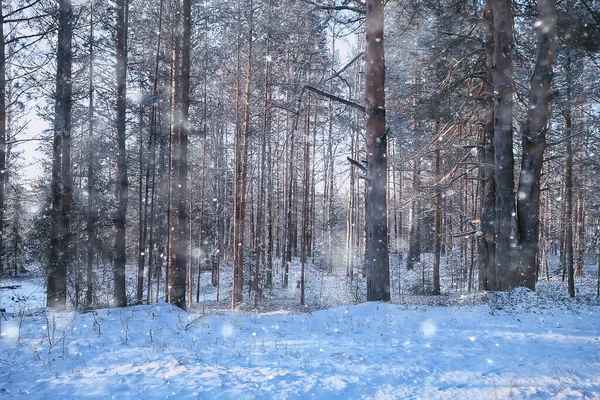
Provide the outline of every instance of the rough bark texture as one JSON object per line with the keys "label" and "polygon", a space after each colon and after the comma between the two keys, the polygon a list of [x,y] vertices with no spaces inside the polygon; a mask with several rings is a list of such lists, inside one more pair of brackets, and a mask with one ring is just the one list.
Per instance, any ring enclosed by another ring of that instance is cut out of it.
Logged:
{"label": "rough bark texture", "polygon": [[538,0],[537,4],[538,12],[538,54],[534,73],[532,77],[526,126],[523,132],[522,139],[523,153],[517,200],[518,235],[519,239],[520,261],[520,269],[516,283],[534,290],[537,278],[538,262],[540,185],[541,171],[546,143],[547,132],[549,125],[549,114],[550,92],[553,70],[553,65],[556,48],[556,0]]}
{"label": "rough bark texture", "polygon": [[564,247],[565,255],[565,260],[568,277],[568,292],[570,297],[575,297],[573,254],[573,173],[573,158],[572,141],[570,138],[572,135],[572,121],[570,88],[567,88],[567,109],[565,110],[566,130],[566,135],[568,139],[566,143],[566,155],[565,178],[565,243]]}
{"label": "rough bark texture", "polygon": [[387,203],[387,149],[385,101],[385,69],[384,46],[384,2],[380,0],[366,0],[366,80],[365,84],[367,120],[366,124],[367,158],[367,182],[368,186],[366,201],[366,217],[367,244],[366,255],[367,277],[367,301],[390,301],[389,261],[388,256]]}
{"label": "rough bark texture", "polygon": [[[6,164],[6,123],[7,119],[6,106],[6,60],[5,43],[3,39],[0,42],[0,276],[4,274],[5,267],[4,264],[4,225],[5,193],[5,182],[6,176],[5,172]],[[0,7],[0,37],[4,39],[4,16]]]}
{"label": "rough bark texture", "polygon": [[248,54],[246,84],[244,107],[244,129],[240,133],[240,137],[236,139],[236,163],[235,186],[235,194],[234,217],[235,218],[233,251],[234,255],[233,274],[232,306],[234,308],[243,301],[243,267],[244,237],[246,198],[247,157],[248,149],[248,140],[250,129],[250,111],[251,89],[252,53],[252,45],[253,25],[252,21],[253,7],[253,0],[249,0],[248,46]]}
{"label": "rough bark texture", "polygon": [[484,7],[486,60],[487,74],[486,91],[489,95],[490,107],[483,134],[482,147],[480,154],[481,161],[484,165],[480,170],[482,199],[481,206],[481,233],[478,237],[479,290],[498,290],[498,274],[495,261],[495,231],[496,221],[495,198],[495,176],[494,169],[486,166],[494,166],[494,115],[492,94],[493,90],[493,68],[494,34],[493,14],[491,7],[491,0],[487,0]]}
{"label": "rough bark texture", "polygon": [[[190,41],[189,37],[190,31],[190,6],[189,1],[183,0],[183,3],[175,1],[176,33],[173,52],[173,122],[171,142],[171,196],[170,241],[168,277],[168,302],[186,310],[187,252],[189,242],[187,200],[187,145],[190,126],[189,121],[189,85]],[[181,19],[181,14],[183,14],[183,25]],[[180,31],[177,27],[182,27],[182,33]]]}
{"label": "rough bark texture", "polygon": [[186,310],[187,260],[189,241],[189,232],[187,199],[188,187],[188,139],[191,126],[189,118],[190,94],[190,63],[191,41],[191,0],[183,0],[183,34],[181,60],[181,123],[179,139],[178,189],[178,194],[177,198],[178,206],[179,233],[177,249],[177,258],[175,266],[175,289],[171,298],[174,305]]}
{"label": "rough bark texture", "polygon": [[420,177],[420,160],[416,158],[412,160],[412,173],[411,192],[412,202],[409,214],[409,221],[410,225],[409,229],[408,248],[406,266],[408,270],[412,270],[416,264],[420,262],[421,245],[420,238],[420,222],[421,206],[420,201],[418,198],[421,186]]}
{"label": "rough bark texture", "polygon": [[[88,245],[86,259],[87,285],[86,298],[86,306],[91,308],[93,301],[93,267],[94,255],[96,251],[96,229],[95,229],[97,217],[95,210],[94,199],[94,158],[95,148],[92,144],[94,139],[94,92],[93,79],[94,75],[93,62],[93,31],[93,19],[90,17],[89,42],[89,54],[90,58],[89,73],[89,84],[88,127],[88,154],[87,177],[87,193],[88,191],[86,218],[86,227],[88,239]],[[93,1],[90,8],[93,12]]]}
{"label": "rough bark texture", "polygon": [[303,181],[303,194],[302,215],[301,260],[301,269],[300,286],[301,292],[300,299],[301,305],[305,305],[305,272],[307,260],[308,243],[309,235],[309,209],[310,179],[310,142],[309,138],[310,134],[310,119],[311,99],[309,95],[308,102],[304,138],[303,165],[304,170]]}
{"label": "rough bark texture", "polygon": [[[269,83],[270,79],[270,65],[269,61],[270,53],[270,40],[269,33],[267,33],[265,56],[265,71],[263,101],[263,127],[261,141],[259,181],[259,185],[257,206],[256,229],[255,245],[256,253],[255,258],[254,291],[254,307],[258,307],[260,266],[261,258],[264,258],[263,249],[264,244],[263,240],[264,235],[263,228],[266,169],[267,134],[268,136],[270,128],[270,87]],[[270,21],[271,6],[269,1],[268,8],[269,16],[268,21]]]}
{"label": "rough bark texture", "polygon": [[515,210],[514,183],[513,132],[512,128],[513,106],[512,71],[513,25],[513,18],[510,0],[496,0],[491,3],[493,15],[494,31],[493,73],[494,103],[494,157],[496,188],[496,243],[495,260],[500,280],[498,289],[502,290],[517,286],[518,281],[517,270],[513,263],[513,252],[515,241],[511,234],[511,224]]}
{"label": "rough bark texture", "polygon": [[[440,267],[441,245],[441,211],[442,195],[440,190],[438,187],[435,199],[434,231],[434,254],[433,277],[433,295],[440,295]],[[436,178],[438,181],[441,177],[440,165],[441,163],[440,154],[440,149],[436,149],[435,168]]]}
{"label": "rough bark texture", "polygon": [[127,5],[126,0],[118,0],[116,4],[117,15],[116,30],[116,38],[117,42],[116,55],[117,95],[117,113],[116,118],[117,140],[117,171],[116,194],[117,209],[115,217],[116,232],[114,248],[115,249],[114,272],[114,306],[121,307],[126,305],[125,276],[126,254],[126,218],[128,203],[128,186],[126,140],[126,83],[127,63],[126,22],[125,18]]}
{"label": "rough bark texture", "polygon": [[51,223],[47,298],[47,306],[59,310],[66,308],[66,281],[68,258],[69,226],[70,201],[71,199],[70,172],[70,144],[72,93],[71,75],[72,67],[72,52],[71,48],[72,36],[72,8],[70,0],[60,0],[59,5],[59,25],[57,55],[57,71],[55,101],[53,155],[51,191]]}

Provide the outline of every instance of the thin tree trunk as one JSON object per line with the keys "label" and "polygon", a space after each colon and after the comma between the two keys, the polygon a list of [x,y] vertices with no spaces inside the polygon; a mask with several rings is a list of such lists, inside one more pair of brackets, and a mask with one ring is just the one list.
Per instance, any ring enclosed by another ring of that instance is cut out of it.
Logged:
{"label": "thin tree trunk", "polygon": [[[565,222],[566,226],[565,241],[565,260],[568,277],[568,292],[570,297],[575,297],[574,275],[573,254],[573,173],[573,160],[572,139],[571,141],[572,131],[571,102],[571,88],[567,85],[567,100],[565,113],[566,129],[566,135],[568,139],[566,142],[566,155],[565,178]],[[570,58],[567,63],[568,68],[570,68]],[[570,79],[567,79],[569,85],[570,85]],[[568,74],[570,78],[570,71],[568,71]]]}
{"label": "thin tree trunk", "polygon": [[[499,290],[499,277],[496,272],[495,253],[496,214],[495,203],[496,194],[495,189],[495,174],[493,169],[483,166],[480,170],[482,200],[481,205],[481,235],[478,239],[478,268],[479,290]],[[484,4],[486,61],[487,80],[486,84],[490,107],[484,129],[482,142],[481,161],[484,165],[494,165],[494,116],[493,83],[494,23],[490,0]]]}
{"label": "thin tree trunk", "polygon": [[[263,129],[261,141],[259,180],[256,227],[255,243],[256,253],[255,257],[254,300],[254,307],[258,307],[259,289],[259,270],[263,246],[263,215],[264,205],[265,183],[266,155],[266,145],[269,125],[270,125],[269,107],[270,89],[269,82],[270,78],[269,74],[270,70],[270,38],[268,33],[267,38],[265,54],[265,73],[264,84],[263,107]],[[269,8],[268,27],[270,24],[270,18],[271,6],[269,1]]]}
{"label": "thin tree trunk", "polygon": [[126,16],[128,4],[127,0],[117,0],[116,6],[117,12],[117,21],[116,25],[117,42],[116,57],[117,65],[116,69],[117,79],[117,112],[116,119],[117,141],[117,178],[116,197],[117,209],[115,219],[116,233],[114,245],[115,252],[114,269],[114,305],[119,308],[126,305],[125,273],[126,257],[126,223],[128,200],[128,187],[126,141],[126,93],[127,59]]}
{"label": "thin tree trunk", "polygon": [[144,216],[144,176],[143,172],[145,164],[148,165],[148,160],[145,160],[143,134],[144,130],[143,125],[144,112],[143,105],[140,105],[139,116],[138,158],[139,158],[138,192],[138,261],[136,296],[137,303],[140,304],[143,302],[144,278],[144,272],[146,249],[145,230],[147,225]]}
{"label": "thin tree trunk", "polygon": [[[433,276],[433,295],[440,295],[440,267],[441,245],[441,211],[442,195],[439,186],[436,190],[435,203],[434,228],[434,253]],[[441,180],[441,174],[440,163],[441,165],[440,149],[438,148],[435,154],[435,172],[437,181]]]}
{"label": "thin tree trunk", "polygon": [[244,129],[237,141],[236,146],[236,153],[235,202],[235,210],[234,241],[233,245],[234,257],[234,267],[232,297],[232,308],[234,308],[243,301],[244,231],[245,222],[247,162],[248,150],[248,144],[250,128],[250,108],[251,94],[253,27],[253,0],[249,0],[248,35],[248,51],[247,70],[244,109]]}
{"label": "thin tree trunk", "polygon": [[[160,0],[159,7],[159,21],[156,54],[154,68],[152,99],[153,97],[150,126],[150,135],[148,145],[148,151],[150,159],[146,164],[145,179],[144,214],[143,220],[144,228],[144,248],[146,248],[146,238],[148,238],[147,248],[148,250],[148,262],[147,303],[150,304],[152,300],[153,259],[154,245],[153,241],[154,203],[156,164],[157,121],[158,105],[158,78],[160,55],[162,36],[163,10],[163,0]],[[148,228],[148,204],[150,200],[150,225]],[[151,191],[149,200],[149,191],[151,187]],[[147,232],[150,229],[149,238]],[[142,266],[145,261],[141,260]]]}
{"label": "thin tree trunk", "polygon": [[310,135],[311,97],[309,93],[307,102],[306,119],[305,127],[303,160],[304,166],[303,189],[302,223],[303,225],[302,232],[301,255],[301,271],[300,284],[301,294],[300,301],[301,305],[305,305],[305,272],[307,260],[308,230],[309,232],[309,205],[310,183]]}
{"label": "thin tree trunk", "polygon": [[[579,143],[579,163],[578,180],[577,203],[577,230],[576,228],[577,236],[576,244],[577,242],[577,258],[575,272],[576,276],[582,276],[584,272],[584,261],[585,243],[584,239],[585,229],[585,210],[584,187],[585,166],[583,153],[584,149],[584,137],[580,136],[578,141]],[[582,124],[583,122],[583,109],[580,110]]]}
{"label": "thin tree trunk", "polygon": [[[187,262],[188,250],[190,242],[189,237],[189,226],[188,222],[189,218],[188,207],[188,141],[191,125],[189,116],[190,98],[190,73],[191,51],[191,0],[183,0],[183,34],[181,60],[181,124],[179,149],[180,155],[178,177],[179,178],[178,209],[179,228],[178,249],[176,268],[176,296],[174,304],[182,309],[186,309],[187,305],[186,299],[187,283]],[[190,280],[189,285],[193,284]]]}
{"label": "thin tree trunk", "polygon": [[418,197],[420,194],[420,160],[416,158],[412,160],[412,183],[411,192],[412,202],[410,212],[410,222],[409,245],[406,264],[407,270],[412,270],[415,264],[420,262],[421,245],[420,236],[420,216],[421,212],[420,201]]}
{"label": "thin tree trunk", "polygon": [[87,211],[86,215],[87,223],[86,227],[88,239],[87,257],[86,261],[87,267],[87,281],[86,306],[91,307],[93,303],[93,262],[96,249],[96,239],[95,226],[97,217],[94,207],[94,147],[92,144],[94,140],[94,87],[93,83],[94,73],[93,62],[94,48],[93,34],[94,36],[93,23],[93,19],[94,1],[92,1],[90,7],[89,51],[89,93],[88,116],[88,151],[87,186]]}

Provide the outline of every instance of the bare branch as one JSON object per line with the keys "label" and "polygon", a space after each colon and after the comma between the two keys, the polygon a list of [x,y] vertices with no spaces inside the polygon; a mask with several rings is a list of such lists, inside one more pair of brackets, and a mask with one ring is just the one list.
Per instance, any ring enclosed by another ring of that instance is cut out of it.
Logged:
{"label": "bare branch", "polygon": [[305,85],[304,88],[314,92],[330,99],[341,103],[366,113],[366,109],[364,105],[355,102],[351,100],[345,99],[333,94],[324,91],[316,88],[310,85]]}
{"label": "bare branch", "polygon": [[350,163],[358,168],[364,172],[367,173],[367,168],[363,165],[357,161],[349,157],[347,157],[347,159]]}
{"label": "bare branch", "polygon": [[354,63],[361,58],[364,54],[364,52],[360,52],[360,53],[344,66],[341,70],[337,72],[333,75],[325,80],[325,82],[340,76],[340,75]]}
{"label": "bare branch", "polygon": [[319,4],[313,1],[307,0],[300,0],[303,2],[312,5],[316,8],[321,10],[336,11],[350,11],[355,12],[362,15],[366,15],[366,10],[362,8],[355,7],[342,5],[340,6],[332,6]]}

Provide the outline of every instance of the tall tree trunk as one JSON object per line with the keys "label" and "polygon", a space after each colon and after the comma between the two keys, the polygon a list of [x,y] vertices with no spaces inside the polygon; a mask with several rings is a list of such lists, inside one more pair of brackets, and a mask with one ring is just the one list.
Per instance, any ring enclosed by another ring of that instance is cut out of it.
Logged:
{"label": "tall tree trunk", "polygon": [[97,218],[94,206],[94,147],[92,144],[94,140],[94,87],[93,83],[94,73],[93,63],[94,47],[94,40],[93,19],[94,1],[92,1],[90,8],[89,47],[89,85],[88,126],[88,151],[87,186],[88,197],[87,198],[86,227],[88,239],[87,254],[86,262],[87,278],[86,307],[91,307],[93,303],[93,265],[94,255],[96,251],[96,237],[95,226]]}
{"label": "tall tree trunk", "polygon": [[117,0],[116,6],[117,10],[117,22],[116,26],[117,42],[116,56],[117,62],[116,72],[117,76],[117,114],[116,118],[117,138],[117,173],[116,192],[117,210],[115,218],[116,232],[115,240],[114,281],[114,304],[117,308],[126,305],[125,275],[126,257],[126,220],[128,201],[128,187],[126,141],[126,91],[127,59],[126,16],[128,4],[127,0]]}
{"label": "tall tree trunk", "polygon": [[[157,98],[158,94],[158,77],[161,45],[162,39],[163,13],[163,0],[159,4],[159,13],[157,46],[155,59],[152,94],[152,103],[150,127],[150,133],[148,143],[148,159],[145,170],[145,185],[144,208],[143,225],[144,247],[148,252],[147,296],[147,303],[150,304],[152,300],[152,280],[154,271],[153,258],[154,245],[153,241],[154,209],[154,190],[156,170],[157,117],[158,109],[158,102]],[[148,223],[148,212],[150,202],[150,223]],[[143,269],[144,257],[142,256],[140,261]],[[150,231],[148,239],[148,228]]]}
{"label": "tall tree trunk", "polygon": [[186,309],[187,263],[188,249],[189,245],[188,182],[188,139],[191,128],[189,115],[190,99],[190,67],[191,45],[191,0],[183,0],[183,31],[181,61],[181,125],[179,139],[178,191],[178,210],[179,230],[177,251],[175,289],[172,298],[174,304],[182,309]]}
{"label": "tall tree trunk", "polygon": [[5,184],[6,176],[5,172],[6,166],[6,140],[7,126],[6,97],[7,93],[6,88],[6,56],[4,36],[4,17],[3,10],[0,6],[0,38],[3,38],[0,42],[0,277],[5,273],[4,250],[4,220],[5,198]]}
{"label": "tall tree trunk", "polygon": [[245,220],[247,163],[248,143],[250,128],[250,105],[251,95],[253,24],[253,0],[248,0],[249,7],[248,30],[248,47],[246,77],[246,83],[244,107],[244,129],[240,133],[240,138],[236,137],[236,161],[235,192],[234,219],[235,217],[233,250],[234,254],[232,301],[232,308],[234,308],[243,301],[244,232]]}
{"label": "tall tree trunk", "polygon": [[[435,204],[434,227],[434,254],[433,277],[433,295],[440,295],[440,267],[441,245],[441,210],[442,196],[440,187],[436,188]],[[438,148],[435,155],[435,172],[437,181],[441,180],[441,171],[440,166],[441,162],[440,149]]]}
{"label": "tall tree trunk", "polygon": [[70,146],[72,91],[71,75],[72,69],[72,8],[70,0],[59,0],[59,23],[57,57],[57,70],[54,121],[54,135],[51,192],[51,221],[49,267],[47,282],[47,306],[61,311],[66,307],[67,271],[69,256],[68,248],[69,240],[69,223],[71,194],[70,177]]}
{"label": "tall tree trunk", "polygon": [[572,142],[571,138],[572,134],[571,92],[571,74],[570,67],[571,69],[570,57],[568,57],[567,64],[567,90],[566,109],[564,113],[566,124],[566,155],[565,178],[565,250],[565,261],[568,278],[568,292],[570,297],[575,297],[573,254],[573,157]]}
{"label": "tall tree trunk", "polygon": [[139,114],[138,156],[139,165],[138,184],[138,266],[136,292],[136,300],[138,304],[141,304],[143,300],[144,280],[144,272],[146,249],[145,242],[145,229],[146,223],[144,219],[144,173],[143,175],[144,166],[148,164],[148,159],[145,160],[144,147],[144,108],[140,103]]}
{"label": "tall tree trunk", "polygon": [[411,194],[412,202],[410,212],[409,244],[406,265],[408,270],[412,270],[415,264],[420,262],[421,245],[420,236],[420,216],[421,212],[420,201],[418,197],[420,194],[420,162],[419,158],[412,159],[412,179]]}
{"label": "tall tree trunk", "polygon": [[367,269],[367,301],[390,301],[390,285],[388,252],[387,205],[387,142],[385,100],[385,69],[384,46],[384,3],[380,0],[366,0],[366,79],[365,86],[366,100],[367,176],[369,188],[366,199],[367,235],[366,265]]}
{"label": "tall tree trunk", "polygon": [[[173,55],[174,68],[173,73],[173,123],[171,143],[171,216],[168,285],[168,301],[182,309],[186,309],[187,252],[189,243],[187,201],[187,154],[188,136],[190,128],[189,117],[189,79],[190,57],[190,21],[191,7],[189,0],[185,0],[181,3],[177,0],[175,4],[174,14],[175,22],[175,35]],[[182,25],[180,13],[184,14]],[[179,33],[180,27],[182,26],[182,33]]]}
{"label": "tall tree trunk", "polygon": [[[580,136],[578,140],[579,144],[578,171],[577,209],[576,218],[576,250],[577,254],[575,271],[575,275],[582,276],[584,272],[584,261],[585,243],[584,239],[585,229],[585,218],[584,179],[585,167],[583,151],[584,153],[584,136]],[[581,122],[583,125],[583,109],[580,110],[581,116]]]}
{"label": "tall tree trunk", "polygon": [[[408,270],[412,270],[416,264],[420,262],[421,244],[421,234],[420,230],[421,216],[421,205],[419,197],[421,190],[420,172],[421,166],[421,159],[417,156],[411,161],[412,165],[411,206],[410,211],[410,222],[408,242],[408,248],[406,266]],[[416,147],[416,141],[420,134],[419,129],[420,125],[417,117],[418,109],[419,93],[421,85],[421,73],[417,66],[414,66],[412,81],[412,88],[413,92],[412,101],[412,114],[413,121],[412,126],[414,141],[412,147]],[[413,148],[413,152],[418,149]]]}
{"label": "tall tree trunk", "polygon": [[481,160],[484,165],[480,170],[482,199],[481,204],[481,234],[478,238],[479,290],[498,290],[499,286],[495,260],[495,245],[496,217],[495,200],[496,196],[495,187],[495,176],[494,169],[489,166],[494,166],[494,121],[493,76],[494,30],[493,15],[491,7],[491,0],[487,0],[484,6],[485,32],[486,40],[485,44],[486,50],[486,66],[487,74],[486,91],[489,96],[490,108],[484,128],[482,143]]}
{"label": "tall tree trunk", "polygon": [[267,251],[266,274],[265,286],[268,288],[272,288],[273,284],[273,255],[274,249],[273,226],[273,198],[274,194],[273,179],[273,170],[272,147],[271,140],[268,140],[267,159],[267,166],[268,170],[267,174],[268,178],[267,189]]}
{"label": "tall tree trunk", "polygon": [[510,0],[496,0],[491,3],[493,15],[494,31],[493,73],[494,103],[494,145],[496,192],[496,252],[495,256],[497,275],[500,279],[499,284],[499,289],[504,290],[517,285],[517,269],[513,265],[513,251],[514,239],[511,235],[511,224],[515,207],[514,190],[514,169],[512,121],[513,113],[512,65],[513,33],[513,18]]}
{"label": "tall tree trunk", "polygon": [[307,104],[304,143],[303,162],[304,166],[303,189],[302,222],[301,263],[301,269],[300,286],[301,292],[300,301],[301,305],[305,305],[305,272],[307,260],[307,250],[309,235],[309,211],[310,179],[310,137],[311,97],[309,93]]}
{"label": "tall tree trunk", "polygon": [[518,233],[520,256],[520,270],[518,275],[512,283],[521,286],[534,290],[537,278],[538,265],[539,225],[539,212],[541,171],[546,143],[547,132],[549,125],[549,114],[550,92],[553,70],[553,64],[556,51],[556,0],[538,0],[537,4],[538,12],[538,54],[534,73],[531,82],[527,120],[522,137],[522,145],[523,153],[517,200]]}
{"label": "tall tree trunk", "polygon": [[[265,72],[263,102],[263,130],[261,140],[259,182],[257,208],[255,244],[256,252],[255,256],[254,299],[254,307],[258,307],[259,289],[259,272],[262,253],[264,244],[263,241],[263,225],[264,203],[266,167],[266,151],[267,135],[269,134],[270,122],[270,87],[269,83],[270,79],[270,39],[269,32],[267,32],[265,55]],[[269,1],[268,8],[268,26],[270,26],[271,14],[271,5]]]}

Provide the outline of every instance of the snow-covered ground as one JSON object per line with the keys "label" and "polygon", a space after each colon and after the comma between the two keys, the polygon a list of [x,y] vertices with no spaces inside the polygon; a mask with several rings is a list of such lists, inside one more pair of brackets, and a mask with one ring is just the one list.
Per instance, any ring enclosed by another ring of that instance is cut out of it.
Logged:
{"label": "snow-covered ground", "polygon": [[497,310],[488,306],[438,307],[404,307],[391,304],[369,303],[300,314],[256,314],[224,311],[206,316],[183,312],[167,304],[161,304],[81,313],[69,312],[55,314],[43,312],[21,318],[16,317],[3,321],[0,345],[0,396],[35,399],[178,398],[252,399],[257,398],[454,398],[477,399],[514,398],[600,398],[600,320],[598,307],[523,309]]}
{"label": "snow-covered ground", "polygon": [[558,279],[539,283],[537,292],[522,290],[499,294],[471,293],[454,286],[446,276],[446,295],[437,297],[412,295],[421,280],[420,272],[395,271],[403,276],[394,279],[393,303],[352,304],[363,300],[362,280],[348,281],[342,273],[329,275],[318,269],[309,269],[308,307],[299,307],[294,265],[289,289],[278,288],[273,294],[264,293],[258,310],[230,311],[224,309],[229,301],[229,290],[223,285],[218,303],[207,277],[200,296],[206,300],[187,313],[165,303],[116,309],[54,313],[43,309],[44,287],[40,279],[2,280],[2,285],[22,285],[18,289],[3,290],[0,299],[7,312],[0,320],[0,397],[36,399],[117,399],[134,398],[265,399],[348,398],[405,399],[600,398],[600,304],[595,297],[594,277],[591,273],[579,283],[577,299],[566,298],[566,286]]}

